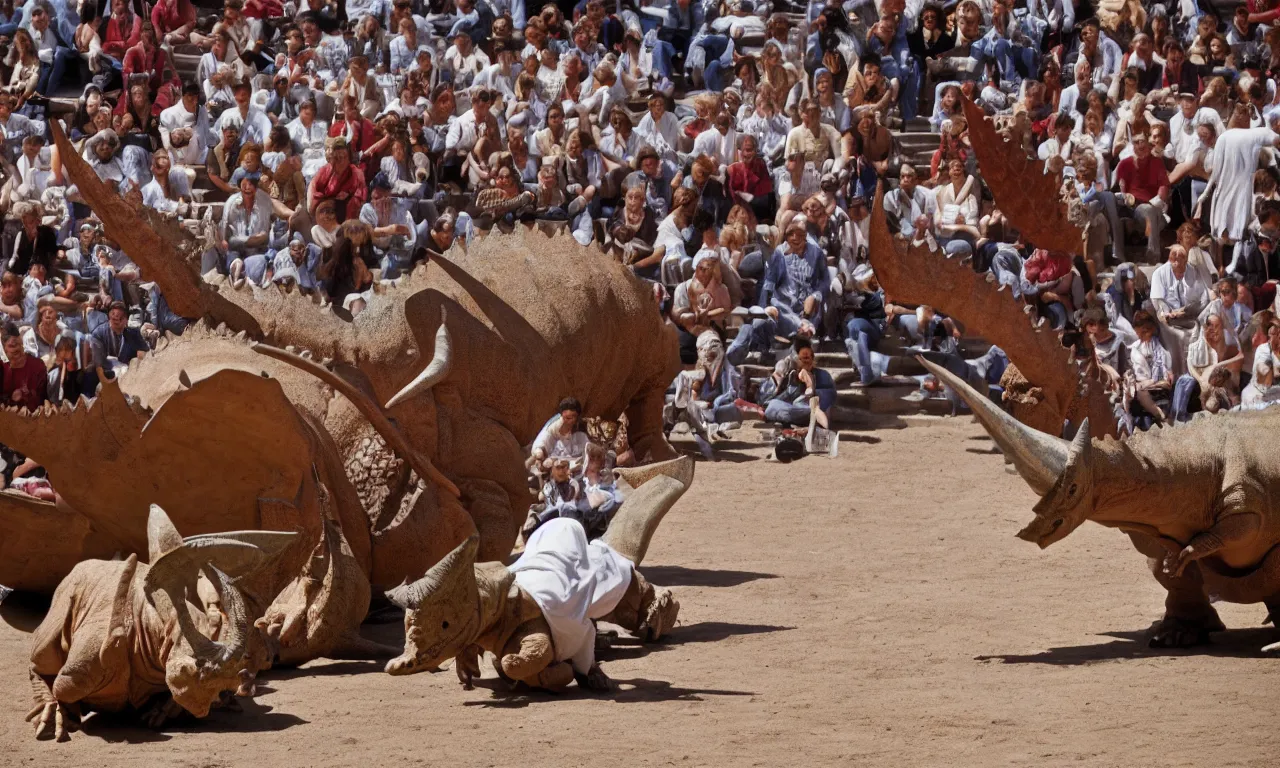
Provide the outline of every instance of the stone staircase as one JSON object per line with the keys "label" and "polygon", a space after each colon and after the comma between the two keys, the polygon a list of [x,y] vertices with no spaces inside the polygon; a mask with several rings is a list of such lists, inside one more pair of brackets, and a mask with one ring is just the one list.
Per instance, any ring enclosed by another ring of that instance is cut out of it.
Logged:
{"label": "stone staircase", "polygon": [[[926,371],[916,358],[916,351],[909,348],[907,340],[891,327],[875,351],[888,357],[887,375],[875,386],[863,386],[860,382],[856,362],[851,359],[842,340],[822,341],[817,344],[816,364],[831,373],[837,389],[837,401],[832,410],[833,426],[842,432],[853,432],[889,428],[899,428],[926,423],[951,414],[951,402],[940,395],[919,399],[920,381]],[[772,373],[773,366],[749,361],[738,367],[750,391]],[[960,343],[961,354],[967,359],[979,357],[991,347],[989,343],[976,338],[963,338]],[[774,350],[778,358],[788,353],[780,346]],[[737,332],[731,328],[727,334],[731,337]]]}

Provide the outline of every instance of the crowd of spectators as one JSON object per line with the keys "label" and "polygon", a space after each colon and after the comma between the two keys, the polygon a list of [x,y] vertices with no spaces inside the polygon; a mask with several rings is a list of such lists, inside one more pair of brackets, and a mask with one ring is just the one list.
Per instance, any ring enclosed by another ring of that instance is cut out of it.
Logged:
{"label": "crowd of spectators", "polygon": [[[976,364],[956,358],[960,328],[928,307],[905,306],[884,295],[868,262],[869,203],[882,181],[890,226],[897,234],[988,270],[1069,339],[1123,397],[1122,419],[1131,426],[1272,401],[1280,323],[1274,314],[1280,177],[1272,150],[1279,138],[1280,4],[1251,0],[1227,14],[1205,0],[1166,5],[1138,0],[966,0],[942,5],[916,0],[671,0],[529,4],[524,0],[232,0],[215,8],[180,0],[27,0],[0,6],[3,164],[0,300],[5,402],[31,407],[90,394],[120,366],[147,352],[156,334],[186,327],[85,205],[51,142],[50,121],[57,119],[97,176],[130,198],[214,237],[202,266],[241,281],[324,295],[344,317],[362,312],[375,281],[388,281],[483,230],[538,226],[604,249],[654,286],[655,296],[679,331],[686,371],[676,385],[668,420],[687,422],[706,446],[743,418],[765,418],[804,429],[828,427],[836,393],[832,375],[815,364],[821,343],[844,345],[865,387],[879,383],[889,359],[877,351],[889,328],[980,379],[999,380],[998,349]],[[992,202],[975,159],[961,98],[973,100],[1020,150],[1041,158],[1088,220],[1088,244],[1075,255],[1027,245]],[[937,151],[905,161],[896,130],[932,131]],[[737,370],[747,362],[775,366],[756,383]]]}

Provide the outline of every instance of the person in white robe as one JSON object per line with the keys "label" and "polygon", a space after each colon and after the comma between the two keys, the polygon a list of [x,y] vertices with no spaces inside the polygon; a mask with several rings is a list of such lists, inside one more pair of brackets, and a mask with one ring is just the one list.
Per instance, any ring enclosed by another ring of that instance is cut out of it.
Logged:
{"label": "person in white robe", "polygon": [[1224,238],[1234,242],[1242,240],[1253,217],[1253,176],[1259,165],[1259,156],[1262,150],[1280,144],[1280,135],[1269,127],[1231,129],[1223,132],[1205,162],[1211,172],[1210,183],[1213,193],[1210,221],[1210,234],[1217,238]]}

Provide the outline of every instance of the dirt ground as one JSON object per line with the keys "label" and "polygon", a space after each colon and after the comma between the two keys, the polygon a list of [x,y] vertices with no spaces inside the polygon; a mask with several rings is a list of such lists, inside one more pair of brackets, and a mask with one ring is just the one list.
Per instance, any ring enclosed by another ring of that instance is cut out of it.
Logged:
{"label": "dirt ground", "polygon": [[[28,724],[27,664],[29,615],[10,603],[0,633],[0,765],[347,766],[873,765],[878,766],[1273,766],[1280,762],[1280,664],[1257,650],[1275,638],[1260,606],[1218,606],[1229,627],[1212,648],[1190,653],[1147,650],[1143,635],[1162,609],[1162,592],[1121,533],[1089,525],[1043,553],[1013,535],[1029,517],[1034,498],[969,419],[863,434],[834,460],[812,458],[787,466],[762,462],[762,447],[733,443],[719,464],[700,464],[693,488],[665,519],[643,569],[650,580],[677,590],[683,613],[668,642],[652,647],[626,645],[603,653],[604,668],[621,686],[616,695],[518,695],[488,688],[463,691],[452,671],[393,679],[372,662],[318,662],[300,670],[271,672],[243,713],[217,712],[210,719],[156,733],[102,721],[64,744],[34,741]],[[390,638],[399,625],[382,625],[370,634]]]}

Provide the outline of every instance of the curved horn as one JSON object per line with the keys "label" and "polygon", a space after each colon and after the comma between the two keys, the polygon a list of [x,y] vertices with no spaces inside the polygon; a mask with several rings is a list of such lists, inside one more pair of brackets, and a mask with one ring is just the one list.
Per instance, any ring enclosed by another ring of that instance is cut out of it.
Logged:
{"label": "curved horn", "polygon": [[153,565],[159,561],[164,555],[181,547],[183,543],[182,538],[166,512],[159,505],[150,504],[147,526],[148,560]]}
{"label": "curved horn", "polygon": [[[366,417],[388,446],[401,456],[420,476],[447,490],[455,497],[461,497],[458,487],[435,467],[431,460],[414,449],[371,398],[358,388],[325,366],[294,353],[261,343],[252,343],[250,348],[261,354],[285,362],[318,378],[342,394]],[[447,332],[442,321],[440,334],[445,335],[445,355],[448,356]],[[437,364],[433,361],[427,372]],[[437,348],[437,358],[439,358],[439,342]],[[447,370],[449,362],[443,363]]]}
{"label": "curved horn", "polygon": [[446,324],[446,309],[441,306],[441,322],[436,334],[434,356],[424,371],[386,403],[385,408],[389,409],[400,403],[428,390],[448,376],[452,366],[451,339]]}
{"label": "curved horn", "polygon": [[459,584],[464,586],[468,578],[474,580],[473,566],[477,555],[479,540],[478,535],[471,535],[437,563],[429,569],[424,576],[412,583],[403,583],[395,588],[386,592],[385,596],[396,606],[409,610],[416,609],[427,598],[441,588],[447,588],[451,583],[451,577],[459,580]]}
{"label": "curved horn", "polygon": [[[618,510],[603,538],[605,543],[639,567],[653,535],[661,521],[688,488],[693,476],[692,459],[687,456],[658,466],[667,467],[668,471],[654,475],[629,493]],[[688,467],[681,466],[681,462],[688,462]]]}
{"label": "curved horn", "polygon": [[928,371],[956,391],[969,406],[988,433],[1002,450],[1013,462],[1019,474],[1036,493],[1042,495],[1048,492],[1067,465],[1069,445],[1067,441],[1027,427],[999,408],[988,398],[974,389],[959,377],[947,370],[919,356],[917,358]]}
{"label": "curved horn", "polygon": [[213,644],[219,656],[218,661],[223,662],[237,659],[244,654],[247,638],[248,616],[242,596],[229,577],[215,566],[209,565],[205,569],[221,599],[222,609],[227,618],[225,625],[227,631]]}

